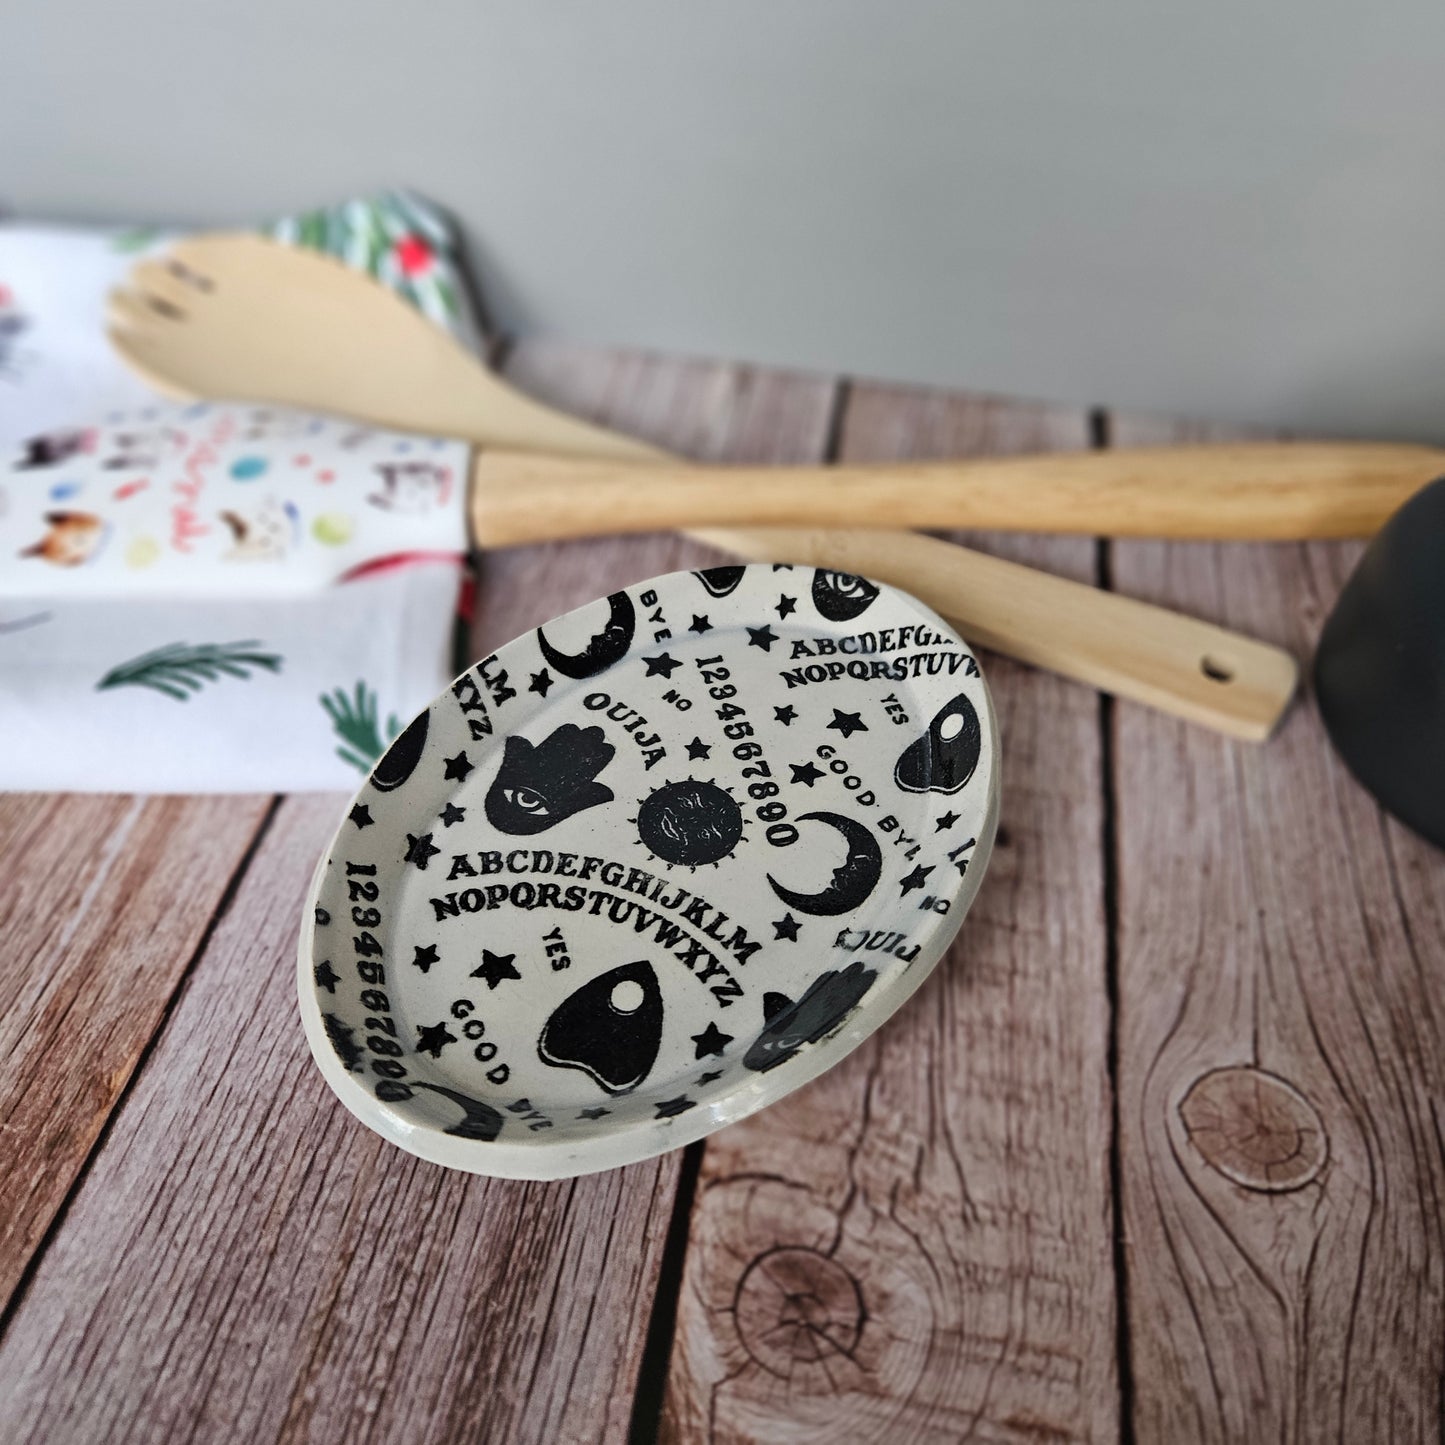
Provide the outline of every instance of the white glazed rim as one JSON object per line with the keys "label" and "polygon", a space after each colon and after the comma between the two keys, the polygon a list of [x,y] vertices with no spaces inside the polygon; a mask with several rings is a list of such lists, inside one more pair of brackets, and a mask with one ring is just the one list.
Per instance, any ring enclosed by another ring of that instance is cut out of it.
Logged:
{"label": "white glazed rim", "polygon": [[[310,1052],[323,1077],[350,1113],[366,1126],[410,1154],[451,1169],[500,1178],[545,1181],[598,1172],[654,1158],[697,1141],[764,1108],[805,1085],[842,1060],[897,1012],[931,975],[957,936],[987,871],[997,826],[1000,792],[998,723],[985,677],[979,677],[985,707],[980,717],[991,760],[986,810],[968,871],[960,880],[949,915],[935,915],[918,958],[865,997],[832,1033],[805,1045],[779,1067],[748,1077],[742,1086],[720,1094],[658,1127],[655,1121],[619,1121],[585,1138],[553,1139],[544,1134],[526,1134],[521,1142],[467,1140],[411,1119],[365,1090],[341,1063],[326,1034],[314,979],[314,915],[329,860],[344,829],[345,812],[317,863],[308,892],[297,951],[297,984],[300,1013]],[[886,589],[913,609],[920,619],[967,645],[954,628],[910,595],[894,587]]]}

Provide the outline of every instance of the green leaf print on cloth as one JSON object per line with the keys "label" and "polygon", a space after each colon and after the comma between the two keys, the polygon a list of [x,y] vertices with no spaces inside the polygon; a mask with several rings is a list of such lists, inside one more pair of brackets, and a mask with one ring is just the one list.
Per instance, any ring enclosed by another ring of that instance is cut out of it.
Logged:
{"label": "green leaf print on cloth", "polygon": [[283,659],[279,655],[255,650],[263,645],[253,640],[222,644],[199,644],[175,643],[149,652],[111,669],[96,685],[98,691],[127,686],[147,687],[179,701],[186,702],[206,684],[227,677],[250,681],[254,668],[280,673]]}
{"label": "green leaf print on cloth", "polygon": [[330,694],[324,694],[318,699],[332,721],[334,730],[346,745],[336,749],[337,756],[366,775],[382,755],[387,745],[400,731],[399,719],[393,714],[388,714],[385,738],[379,730],[377,696],[363,681],[358,680],[352,698],[339,686]]}
{"label": "green leaf print on cloth", "polygon": [[[323,252],[362,272],[394,291],[469,349],[478,351],[484,338],[469,296],[457,231],[445,213],[421,197],[399,188],[259,223],[255,229],[277,241]],[[173,232],[135,226],[110,236],[109,245],[115,253],[139,255],[176,238]]]}
{"label": "green leaf print on cloth", "polygon": [[112,239],[111,244],[114,251],[123,254],[137,253],[146,250],[156,241],[160,234],[155,228],[133,228],[121,232]]}
{"label": "green leaf print on cloth", "polygon": [[403,191],[388,191],[372,197],[306,212],[270,224],[264,229],[277,240],[328,253],[392,289],[436,323],[459,337],[465,344],[474,345],[477,339],[469,315],[463,311],[459,294],[460,280],[454,235],[442,214],[424,200]]}

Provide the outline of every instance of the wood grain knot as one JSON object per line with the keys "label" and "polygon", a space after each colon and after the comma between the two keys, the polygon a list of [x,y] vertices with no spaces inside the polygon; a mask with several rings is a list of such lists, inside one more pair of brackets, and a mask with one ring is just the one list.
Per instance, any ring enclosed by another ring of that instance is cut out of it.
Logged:
{"label": "wood grain knot", "polygon": [[834,1260],[810,1248],[789,1247],[770,1250],[754,1259],[738,1283],[735,1318],[742,1342],[755,1361],[770,1372],[787,1377],[801,1365],[814,1365],[835,1356],[853,1357],[867,1314],[858,1280]]}
{"label": "wood grain knot", "polygon": [[1255,1191],[1282,1192],[1302,1187],[1316,1177],[1328,1158],[1328,1137],[1319,1114],[1307,1098],[1284,1079],[1253,1067],[1232,1067],[1212,1071],[1195,1082],[1178,1108],[1188,1137],[1208,1165],[1241,1186]]}

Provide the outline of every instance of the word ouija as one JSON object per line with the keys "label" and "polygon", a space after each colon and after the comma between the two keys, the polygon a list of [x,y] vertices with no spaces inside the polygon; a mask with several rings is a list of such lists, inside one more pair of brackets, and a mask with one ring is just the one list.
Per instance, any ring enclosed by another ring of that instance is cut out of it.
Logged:
{"label": "word ouija", "polygon": [[645,717],[635,709],[622,702],[614,702],[605,691],[587,695],[583,700],[584,706],[593,711],[605,709],[607,718],[622,724],[624,730],[631,735],[642,753],[645,768],[649,770],[666,756],[666,747],[662,744],[660,734],[655,730],[649,733],[645,731],[650,725]]}

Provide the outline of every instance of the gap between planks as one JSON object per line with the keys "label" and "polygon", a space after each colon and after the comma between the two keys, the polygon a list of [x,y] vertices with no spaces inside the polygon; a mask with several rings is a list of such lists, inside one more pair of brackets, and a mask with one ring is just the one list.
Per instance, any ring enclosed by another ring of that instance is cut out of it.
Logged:
{"label": "gap between planks", "polygon": [[[1112,1258],[1115,1286],[1116,1359],[1119,1395],[1119,1438],[1122,1445],[1132,1445],[1135,1439],[1133,1359],[1128,1281],[1128,1253],[1121,1199],[1122,1179],[1122,1122],[1119,1100],[1119,1038],[1120,992],[1118,932],[1119,858],[1117,828],[1118,785],[1115,740],[1115,697],[1101,692],[1098,702],[1099,711],[1102,820],[1100,847],[1103,871],[1103,902],[1105,937],[1105,977],[1109,1018],[1107,1056],[1110,1108],[1109,1185],[1112,1208]],[[1095,450],[1106,451],[1113,445],[1114,421],[1107,409],[1095,408],[1089,415],[1090,445]],[[1095,545],[1095,585],[1103,590],[1114,591],[1112,541],[1100,536]]]}
{"label": "gap between planks", "polygon": [[[702,460],[806,462],[828,460],[836,439],[846,387],[835,380],[705,363],[681,363],[656,357],[600,353],[567,346],[534,343],[505,349],[507,375],[526,390],[594,422],[623,422],[635,433]],[[476,651],[482,653],[570,606],[648,576],[730,560],[680,536],[669,534],[610,538],[504,551],[483,558]],[[649,1325],[635,1362],[629,1437],[641,1441],[655,1438],[671,1355],[678,1291],[687,1247],[692,1199],[704,1145],[685,1151],[679,1165],[665,1251],[654,1287]],[[547,581],[529,595],[515,580],[522,567],[543,571]]]}
{"label": "gap between planks", "polygon": [[0,983],[8,1002],[0,1023],[0,1044],[9,1065],[0,1087],[0,1109],[9,1143],[0,1154],[0,1335],[20,1302],[26,1283],[171,1008],[265,829],[272,801],[264,797],[142,798],[115,795],[6,796],[0,800],[0,864],[7,881],[0,924],[7,945],[0,959]]}
{"label": "gap between planks", "polygon": [[[1273,740],[1261,748],[1231,742],[1122,703],[1114,709],[1117,778],[1120,1159],[1136,1425],[1140,1440],[1439,1440],[1445,1324],[1445,1153],[1437,1107],[1445,1088],[1445,873],[1439,852],[1385,816],[1332,752],[1307,687]],[[1360,545],[1118,543],[1112,549],[1112,572],[1123,590],[1263,636],[1307,657]],[[1117,444],[1219,438],[1223,430],[1116,417]]]}
{"label": "gap between planks", "polygon": [[[998,708],[1005,756],[1003,828],[987,882],[955,948],[912,1002],[859,1050],[805,1090],[706,1141],[685,1270],[662,1432],[671,1441],[955,1440],[973,1432],[989,1438],[1112,1438],[1118,1429],[1104,929],[1102,912],[1100,730],[1096,698],[1058,679],[991,658],[986,669]],[[1082,412],[854,384],[838,425],[840,460],[1086,446]],[[969,542],[1091,581],[1094,544],[1079,538],[969,537]]]}

